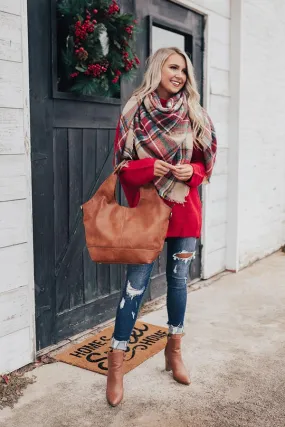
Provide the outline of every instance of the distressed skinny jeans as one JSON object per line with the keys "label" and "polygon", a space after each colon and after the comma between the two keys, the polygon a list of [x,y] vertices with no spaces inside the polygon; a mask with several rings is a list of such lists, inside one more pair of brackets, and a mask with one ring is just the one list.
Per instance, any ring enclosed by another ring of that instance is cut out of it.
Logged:
{"label": "distressed skinny jeans", "polygon": [[[190,263],[195,255],[196,238],[167,238],[167,264],[166,268],[167,286],[167,305],[169,334],[182,334],[184,329],[184,321],[187,299],[187,283]],[[117,310],[114,333],[111,342],[111,348],[126,350],[139,310],[144,294],[150,281],[152,271],[154,263],[150,264],[134,265],[128,265],[126,280],[121,299],[118,306]]]}

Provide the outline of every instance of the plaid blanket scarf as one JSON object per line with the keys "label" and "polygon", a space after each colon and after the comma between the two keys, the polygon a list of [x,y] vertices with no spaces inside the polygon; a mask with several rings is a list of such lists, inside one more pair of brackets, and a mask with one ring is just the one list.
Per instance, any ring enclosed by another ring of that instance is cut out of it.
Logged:
{"label": "plaid blanket scarf", "polygon": [[[174,165],[186,163],[190,163],[193,151],[193,136],[192,127],[188,112],[188,105],[186,97],[183,92],[179,93],[168,100],[166,107],[162,107],[160,100],[155,91],[146,97],[140,104],[135,96],[130,98],[122,112],[119,123],[119,134],[115,150],[115,159],[114,163],[116,167],[123,161],[134,160],[146,158],[155,158],[169,163]],[[162,177],[155,177],[154,184],[160,196],[170,201],[178,203],[184,203],[189,191],[189,186],[183,182],[179,181],[170,172]],[[206,176],[208,182],[211,175],[215,160],[216,150],[216,142],[215,131],[212,123],[204,109],[206,128],[204,140],[206,146],[203,150],[206,169]]]}

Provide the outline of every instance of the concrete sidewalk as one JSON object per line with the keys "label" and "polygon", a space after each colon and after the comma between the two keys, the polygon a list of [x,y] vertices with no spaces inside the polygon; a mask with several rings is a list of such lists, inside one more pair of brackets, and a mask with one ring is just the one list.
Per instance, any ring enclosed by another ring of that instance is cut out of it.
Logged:
{"label": "concrete sidewalk", "polygon": [[[208,286],[189,294],[183,355],[192,372],[192,383],[189,387],[177,384],[164,369],[163,351],[156,355],[125,376],[125,395],[123,403],[118,408],[110,408],[105,401],[105,391],[106,377],[95,373],[61,363],[43,366],[32,371],[28,375],[36,375],[37,381],[28,387],[23,396],[13,410],[7,409],[0,412],[0,427],[76,427],[80,426],[119,427],[161,427],[213,427],[285,427],[285,255],[280,252],[259,262],[237,274],[228,274]],[[165,307],[142,317],[145,321],[165,326],[167,316]]]}

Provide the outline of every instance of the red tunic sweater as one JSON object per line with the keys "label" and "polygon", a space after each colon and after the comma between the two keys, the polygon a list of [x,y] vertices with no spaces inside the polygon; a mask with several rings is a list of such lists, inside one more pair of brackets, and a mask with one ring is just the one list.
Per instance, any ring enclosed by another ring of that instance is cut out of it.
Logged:
{"label": "red tunic sweater", "polygon": [[[193,174],[190,180],[185,183],[191,188],[184,204],[174,204],[163,199],[169,206],[173,205],[172,211],[172,215],[170,219],[167,237],[192,237],[199,238],[201,234],[202,216],[202,207],[198,190],[205,176],[205,170],[203,153],[201,150],[194,148],[191,163],[193,170]],[[139,200],[139,190],[140,186],[144,185],[154,180],[154,168],[155,158],[147,158],[128,162],[128,167],[122,168],[119,177],[128,202],[130,207],[135,207]],[[116,146],[118,139],[118,126],[114,143]],[[163,105],[165,100],[161,100]]]}

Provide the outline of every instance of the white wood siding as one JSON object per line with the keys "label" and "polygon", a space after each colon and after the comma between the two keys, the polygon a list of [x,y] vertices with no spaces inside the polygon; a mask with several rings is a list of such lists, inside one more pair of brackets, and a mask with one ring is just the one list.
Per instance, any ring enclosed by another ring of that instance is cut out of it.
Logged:
{"label": "white wood siding", "polygon": [[239,216],[240,224],[239,265],[243,267],[256,260],[276,250],[285,243],[285,133],[284,124],[285,102],[285,79],[284,75],[285,59],[284,51],[285,31],[285,4],[283,0],[265,0],[258,2],[244,0],[242,35],[242,58],[243,70],[241,78],[241,124],[240,147],[240,203]]}
{"label": "white wood siding", "polygon": [[21,15],[21,0],[0,0],[0,11],[5,12],[16,15]]}
{"label": "white wood siding", "polygon": [[6,60],[0,60],[0,107],[9,108],[23,108],[23,68],[22,63],[5,61]]}
{"label": "white wood siding", "polygon": [[13,333],[6,335],[0,339],[0,346],[1,350],[5,348],[5,351],[1,351],[0,366],[0,372],[10,372],[31,362],[31,347],[30,342],[32,338],[30,334],[32,328],[28,327],[27,328],[19,330]]}
{"label": "white wood siding", "polygon": [[0,0],[0,267],[1,271],[0,294],[0,373],[12,371],[34,360],[35,350],[34,332],[35,328],[34,309],[33,259],[32,240],[31,189],[31,176],[29,128],[29,98],[26,0]]}
{"label": "white wood siding", "polygon": [[25,153],[24,140],[23,109],[15,109],[0,107],[0,154],[20,154]]}
{"label": "white wood siding", "polygon": [[10,61],[22,62],[21,37],[21,17],[16,15],[0,11],[0,58],[5,60]]}
{"label": "white wood siding", "polygon": [[20,244],[3,248],[0,248],[0,255],[1,277],[1,293],[5,294],[4,293],[9,291],[15,289],[22,287],[27,287],[29,283],[28,266],[28,246],[25,242],[25,244]]}

